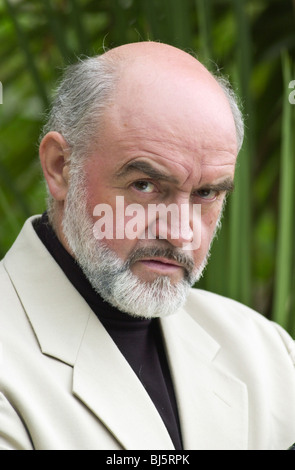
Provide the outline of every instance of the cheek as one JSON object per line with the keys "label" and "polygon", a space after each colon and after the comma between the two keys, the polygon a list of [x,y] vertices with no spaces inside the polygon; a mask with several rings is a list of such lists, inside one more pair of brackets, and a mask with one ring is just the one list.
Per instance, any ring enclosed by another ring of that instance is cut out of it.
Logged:
{"label": "cheek", "polygon": [[210,243],[213,235],[215,231],[217,223],[221,213],[221,207],[218,207],[213,209],[202,214],[202,242],[201,244],[207,247]]}
{"label": "cheek", "polygon": [[216,201],[216,203],[209,207],[202,207],[202,225],[209,230],[214,230],[217,222],[221,213],[223,205],[223,201],[219,200],[221,201]]}
{"label": "cheek", "polygon": [[124,202],[121,206],[120,203],[114,204],[116,205],[104,203],[106,204],[97,204],[94,218],[95,236],[98,239],[103,240],[104,244],[110,248],[121,260],[126,261],[131,253],[135,248],[142,233],[145,234],[144,218],[138,217],[127,216],[124,211]]}

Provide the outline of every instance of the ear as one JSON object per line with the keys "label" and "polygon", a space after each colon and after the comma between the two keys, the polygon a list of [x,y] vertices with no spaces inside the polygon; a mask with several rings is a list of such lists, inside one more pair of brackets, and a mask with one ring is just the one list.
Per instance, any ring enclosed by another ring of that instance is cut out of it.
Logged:
{"label": "ear", "polygon": [[39,149],[40,160],[43,171],[50,193],[55,200],[61,202],[65,200],[68,189],[68,173],[69,169],[67,164],[67,159],[69,155],[69,152],[67,143],[61,134],[52,131],[45,135],[41,142]]}

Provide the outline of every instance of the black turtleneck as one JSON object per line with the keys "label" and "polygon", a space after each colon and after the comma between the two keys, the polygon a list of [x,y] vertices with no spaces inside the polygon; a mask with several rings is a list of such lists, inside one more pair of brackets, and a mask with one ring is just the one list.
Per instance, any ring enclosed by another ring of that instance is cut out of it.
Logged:
{"label": "black turtleneck", "polygon": [[51,226],[45,213],[42,217],[34,222],[35,230],[41,240],[73,285],[83,297],[103,325],[142,383],[157,409],[170,435],[176,450],[182,450],[181,435],[176,402],[171,378],[165,352],[159,323],[158,319],[144,319],[131,317],[115,308],[101,298],[92,287],[79,266],[61,244]]}

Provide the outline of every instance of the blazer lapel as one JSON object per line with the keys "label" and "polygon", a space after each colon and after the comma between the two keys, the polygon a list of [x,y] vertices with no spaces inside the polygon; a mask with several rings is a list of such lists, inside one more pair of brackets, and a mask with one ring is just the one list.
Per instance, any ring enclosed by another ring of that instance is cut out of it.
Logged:
{"label": "blazer lapel", "polygon": [[161,322],[178,405],[184,446],[185,449],[215,450],[222,449],[247,449],[248,421],[248,401],[246,385],[219,368],[216,360],[219,346],[212,337],[207,334],[185,311],[181,310],[175,315],[165,318]]}
{"label": "blazer lapel", "polygon": [[173,445],[169,435],[155,407],[141,383],[115,344],[95,316],[91,314],[74,367],[73,393],[94,412],[116,438],[123,448],[135,450],[146,449],[174,449]]}

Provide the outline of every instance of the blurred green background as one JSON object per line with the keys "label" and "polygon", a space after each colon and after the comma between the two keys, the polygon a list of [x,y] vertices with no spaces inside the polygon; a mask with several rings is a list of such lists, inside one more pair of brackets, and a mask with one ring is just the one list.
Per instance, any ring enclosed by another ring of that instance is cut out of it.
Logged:
{"label": "blurred green background", "polygon": [[13,242],[26,218],[45,209],[45,192],[38,160],[38,137],[55,86],[64,66],[73,62],[81,55],[95,55],[120,44],[150,39],[168,43],[194,53],[211,71],[219,70],[229,77],[241,100],[246,120],[246,139],[238,161],[235,192],[229,199],[223,222],[223,227],[214,245],[210,262],[200,287],[234,298],[254,308],[282,325],[295,337],[295,310],[294,285],[295,269],[294,230],[295,178],[294,151],[294,104],[290,104],[290,82],[295,79],[294,61],[295,49],[295,2],[290,0],[33,0],[0,0],[0,80],[3,86],[3,103],[0,107],[0,258]]}

